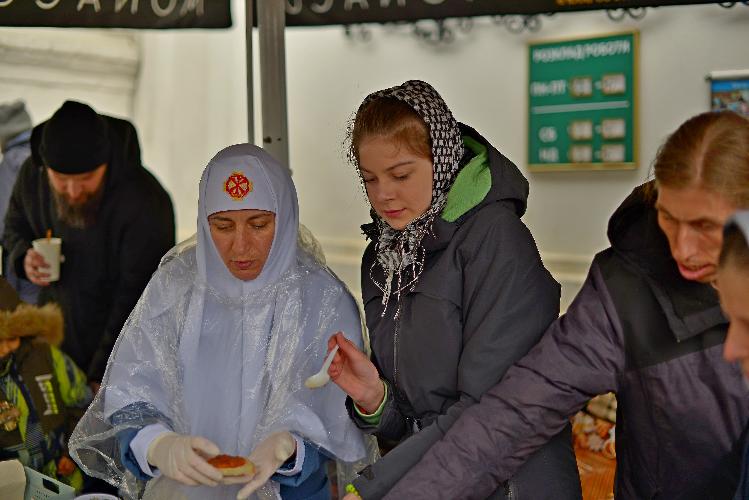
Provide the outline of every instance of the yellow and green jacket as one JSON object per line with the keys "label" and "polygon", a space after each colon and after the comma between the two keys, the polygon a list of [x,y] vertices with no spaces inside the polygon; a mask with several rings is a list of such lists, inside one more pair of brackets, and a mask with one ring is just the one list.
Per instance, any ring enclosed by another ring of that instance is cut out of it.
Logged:
{"label": "yellow and green jacket", "polygon": [[84,374],[69,357],[53,346],[24,338],[16,351],[0,360],[0,399],[9,402],[21,412],[16,429],[7,430],[0,425],[0,460],[18,459],[25,465],[80,489],[83,477],[78,469],[71,475],[58,478],[57,465],[60,458],[67,453],[67,439],[93,397]]}

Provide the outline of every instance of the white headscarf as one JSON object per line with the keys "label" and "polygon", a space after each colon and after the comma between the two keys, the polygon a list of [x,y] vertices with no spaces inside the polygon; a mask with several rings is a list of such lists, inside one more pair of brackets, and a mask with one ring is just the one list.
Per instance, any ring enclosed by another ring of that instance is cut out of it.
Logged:
{"label": "white headscarf", "polygon": [[[299,222],[297,194],[288,170],[282,167],[275,159],[262,149],[248,144],[241,144],[228,147],[217,154],[204,171],[200,184],[198,218],[198,274],[213,288],[223,294],[235,298],[259,289],[278,280],[281,276],[295,261]],[[265,210],[276,214],[276,231],[270,253],[261,273],[255,280],[243,281],[233,277],[222,261],[211,238],[208,216],[218,212],[244,209]]]}
{"label": "white headscarf", "polygon": [[[218,445],[222,453],[246,456],[264,437],[277,430],[290,430],[342,462],[353,462],[365,458],[364,438],[346,415],[344,393],[333,384],[315,391],[304,388],[303,381],[319,369],[325,356],[327,337],[339,330],[361,346],[361,325],[356,303],[340,281],[298,244],[298,208],[295,189],[287,170],[261,149],[250,145],[236,145],[219,152],[205,168],[200,186],[197,240],[176,247],[165,257],[126,324],[111,356],[99,395],[78,426],[70,442],[71,454],[88,473],[111,481],[122,481],[133,495],[139,488],[120,462],[114,435],[155,422],[165,423],[177,433],[204,436]],[[211,238],[207,217],[215,212],[244,209],[270,210],[276,214],[275,235],[267,261],[257,279],[245,282],[231,275],[221,259]],[[151,498],[176,498],[177,492],[190,499],[234,499],[238,486],[183,487],[164,477],[150,481],[145,494]],[[156,410],[156,417],[143,417],[143,411],[121,411],[145,403]],[[267,489],[260,497],[273,499],[272,489]]]}

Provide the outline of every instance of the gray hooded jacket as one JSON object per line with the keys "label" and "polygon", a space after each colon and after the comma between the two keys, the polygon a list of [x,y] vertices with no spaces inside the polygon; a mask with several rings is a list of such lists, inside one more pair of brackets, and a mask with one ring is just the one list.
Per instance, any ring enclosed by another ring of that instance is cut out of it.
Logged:
{"label": "gray hooded jacket", "polygon": [[739,476],[741,436],[749,416],[749,395],[738,367],[721,359],[727,324],[712,286],[682,279],[669,251],[668,242],[658,226],[650,185],[637,188],[612,217],[608,230],[612,247],[596,255],[586,282],[565,315],[553,323],[539,344],[514,366],[510,368],[500,384],[488,391],[479,404],[467,410],[451,429],[395,487],[386,499],[482,499],[517,470],[531,453],[559,431],[592,396],[615,391],[618,400],[616,438],[617,469],[615,494],[618,500],[668,499],[679,500],[731,499]]}

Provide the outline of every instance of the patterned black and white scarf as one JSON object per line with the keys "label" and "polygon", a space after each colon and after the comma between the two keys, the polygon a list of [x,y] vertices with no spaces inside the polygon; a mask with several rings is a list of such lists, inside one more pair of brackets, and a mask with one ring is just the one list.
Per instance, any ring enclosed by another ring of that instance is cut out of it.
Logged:
{"label": "patterned black and white scarf", "polygon": [[[387,310],[390,298],[394,293],[399,304],[395,314],[396,318],[400,314],[400,293],[414,286],[424,268],[425,252],[422,243],[424,238],[431,230],[434,219],[440,215],[445,205],[448,193],[456,177],[464,151],[462,138],[458,124],[444,101],[435,89],[427,83],[419,80],[410,80],[398,86],[372,93],[363,102],[360,109],[370,102],[379,98],[395,98],[409,105],[422,119],[428,128],[432,144],[433,166],[433,187],[431,204],[427,211],[407,225],[403,230],[395,230],[372,211],[379,231],[379,237],[376,246],[376,260],[369,272],[373,282],[383,293],[383,316]],[[376,280],[373,272],[375,265],[382,266],[386,280],[382,284]],[[349,156],[356,167],[363,187],[364,183],[353,150]]]}

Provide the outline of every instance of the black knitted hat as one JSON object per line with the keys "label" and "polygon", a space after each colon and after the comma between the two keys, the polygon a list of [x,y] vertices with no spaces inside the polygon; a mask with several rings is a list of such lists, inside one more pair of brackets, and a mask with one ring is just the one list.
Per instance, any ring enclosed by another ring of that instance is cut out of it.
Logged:
{"label": "black knitted hat", "polygon": [[107,125],[103,118],[99,115],[88,105],[73,101],[66,101],[53,115],[44,126],[41,144],[41,154],[46,166],[57,172],[67,174],[77,174],[91,171],[110,160],[110,146]]}

